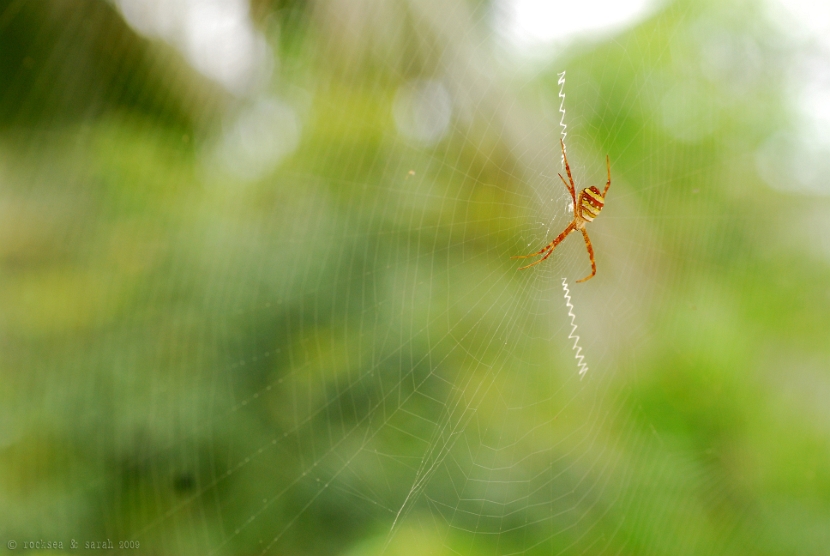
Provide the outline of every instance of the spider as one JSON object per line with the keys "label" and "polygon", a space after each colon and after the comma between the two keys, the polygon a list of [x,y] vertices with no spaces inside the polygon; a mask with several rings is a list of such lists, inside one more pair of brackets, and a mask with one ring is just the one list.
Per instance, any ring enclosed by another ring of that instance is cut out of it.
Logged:
{"label": "spider", "polygon": [[611,184],[610,165],[610,159],[606,155],[606,160],[608,179],[604,190],[601,194],[596,186],[580,190],[578,198],[575,193],[575,184],[568,163],[565,151],[564,142],[560,139],[564,163],[569,178],[570,184],[559,174],[560,178],[568,190],[574,203],[574,220],[554,240],[537,252],[527,255],[510,257],[514,259],[521,259],[544,255],[541,259],[518,269],[524,270],[542,262],[548,258],[559,243],[563,241],[574,230],[580,230],[583,236],[591,262],[592,273],[588,276],[576,282],[584,282],[596,275],[596,267],[593,248],[585,227],[587,223],[592,221],[598,216],[604,205],[605,196]]}

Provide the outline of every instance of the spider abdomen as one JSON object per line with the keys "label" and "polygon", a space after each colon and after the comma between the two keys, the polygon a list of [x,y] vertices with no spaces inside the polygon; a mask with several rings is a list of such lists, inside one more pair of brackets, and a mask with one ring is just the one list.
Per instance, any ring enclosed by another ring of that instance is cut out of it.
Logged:
{"label": "spider abdomen", "polygon": [[583,189],[580,195],[581,200],[580,207],[580,216],[585,220],[589,222],[594,220],[598,216],[604,205],[604,198],[597,187],[593,186],[589,188]]}

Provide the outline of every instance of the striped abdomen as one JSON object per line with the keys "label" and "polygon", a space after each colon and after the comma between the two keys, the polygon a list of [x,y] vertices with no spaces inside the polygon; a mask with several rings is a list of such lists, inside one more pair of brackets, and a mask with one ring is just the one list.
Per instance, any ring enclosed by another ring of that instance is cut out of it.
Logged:
{"label": "striped abdomen", "polygon": [[589,188],[583,189],[580,195],[581,200],[580,207],[580,216],[585,220],[589,222],[598,216],[604,205],[604,198],[597,187],[593,186]]}

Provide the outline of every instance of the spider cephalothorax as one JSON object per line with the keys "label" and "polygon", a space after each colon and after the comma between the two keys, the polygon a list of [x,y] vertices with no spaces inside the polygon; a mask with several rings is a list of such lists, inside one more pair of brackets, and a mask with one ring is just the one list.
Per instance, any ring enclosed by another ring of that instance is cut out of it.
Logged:
{"label": "spider cephalothorax", "polygon": [[546,260],[552,253],[556,246],[575,230],[580,230],[584,238],[592,266],[592,274],[576,282],[584,282],[596,275],[596,267],[593,249],[585,227],[587,223],[593,221],[600,213],[604,205],[605,196],[611,184],[610,165],[610,158],[606,156],[607,173],[608,177],[606,185],[602,194],[595,185],[581,190],[577,197],[575,185],[566,156],[564,142],[560,140],[564,162],[569,181],[565,181],[560,173],[559,176],[571,195],[574,206],[574,219],[562,233],[539,251],[528,255],[511,257],[515,259],[520,259],[543,255],[542,258],[530,264],[520,268],[519,270],[529,268]]}

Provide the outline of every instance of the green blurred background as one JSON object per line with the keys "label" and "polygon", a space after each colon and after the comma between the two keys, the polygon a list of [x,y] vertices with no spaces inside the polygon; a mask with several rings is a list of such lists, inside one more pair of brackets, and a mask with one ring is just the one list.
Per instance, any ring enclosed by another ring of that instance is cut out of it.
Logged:
{"label": "green blurred background", "polygon": [[[830,554],[830,116],[829,49],[778,2],[669,2],[647,5],[636,18],[612,28],[555,40],[570,5],[546,4],[553,42],[522,42],[511,13],[523,2],[413,0],[84,2],[2,0],[0,18],[0,552],[36,541],[61,541],[65,553],[94,541],[136,541],[144,554],[701,554]],[[578,285],[590,266],[580,239],[570,237],[547,262],[519,274],[509,256],[537,250],[568,224],[567,193],[559,181],[560,72],[564,70],[568,153],[579,188],[604,183],[605,154],[610,155],[613,181],[602,216],[589,226],[597,258],[598,276]],[[561,279],[567,279],[588,374],[580,380]]]}

